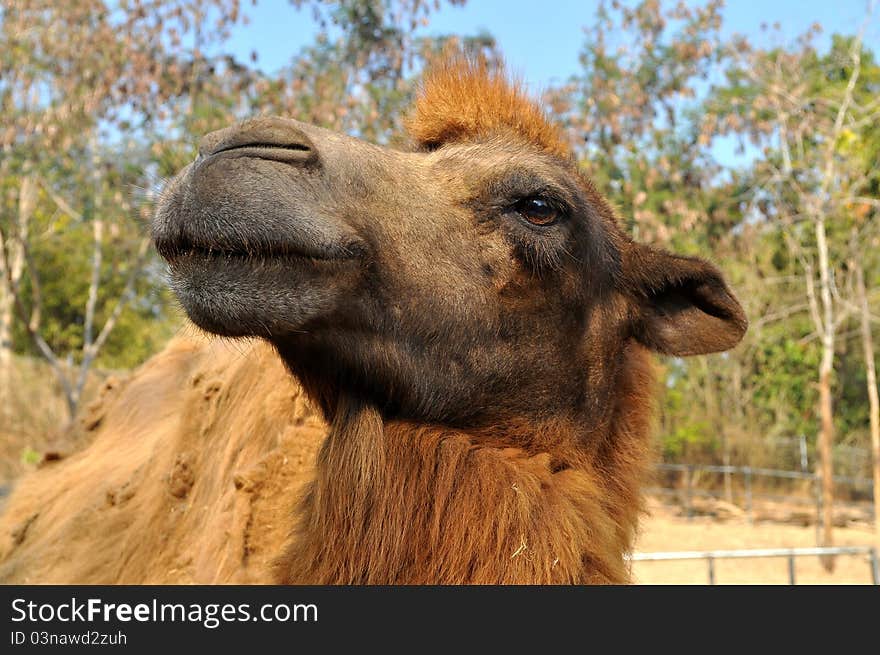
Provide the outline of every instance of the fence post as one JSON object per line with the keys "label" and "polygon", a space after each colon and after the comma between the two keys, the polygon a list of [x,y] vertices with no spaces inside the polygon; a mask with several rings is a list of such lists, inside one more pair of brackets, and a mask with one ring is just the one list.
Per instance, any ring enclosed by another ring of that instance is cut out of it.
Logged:
{"label": "fence post", "polygon": [[752,473],[751,468],[747,466],[744,469],[745,497],[747,519],[750,524],[753,522],[752,504]]}
{"label": "fence post", "polygon": [[878,565],[878,554],[876,548],[872,548],[869,555],[872,572],[872,577],[873,585],[877,586],[880,582],[880,565]]}
{"label": "fence post", "polygon": [[694,466],[690,464],[688,464],[685,471],[686,479],[686,494],[685,498],[686,506],[686,513],[688,521],[692,520],[693,515],[692,504],[692,482]]}
{"label": "fence post", "polygon": [[711,555],[707,557],[708,569],[708,573],[709,585],[715,585],[715,578],[714,559]]}
{"label": "fence post", "polygon": [[801,470],[802,472],[806,472],[809,467],[807,450],[806,437],[802,433],[799,437],[800,460]]}
{"label": "fence post", "polygon": [[789,585],[796,585],[795,559],[795,555],[791,554],[788,557]]}

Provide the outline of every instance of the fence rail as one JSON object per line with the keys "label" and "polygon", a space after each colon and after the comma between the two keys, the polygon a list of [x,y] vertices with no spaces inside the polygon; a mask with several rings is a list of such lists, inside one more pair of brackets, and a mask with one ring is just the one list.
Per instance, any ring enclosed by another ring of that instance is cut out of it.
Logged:
{"label": "fence rail", "polygon": [[[796,479],[816,480],[821,479],[821,476],[813,472],[730,465],[679,464],[661,463],[655,466],[658,470],[677,471],[684,472],[690,470],[697,470],[720,473],[741,473],[747,475]],[[869,489],[873,487],[873,480],[867,477],[834,475],[832,480],[838,484],[845,484],[856,486],[865,487]]]}
{"label": "fence rail", "polygon": [[[726,495],[725,492],[696,489],[694,483],[694,473],[701,472],[743,475],[743,501],[746,517],[750,522],[753,518],[753,501],[758,498],[815,504],[817,525],[821,524],[823,500],[821,490],[821,476],[815,472],[743,466],[673,463],[661,463],[656,465],[656,471],[681,472],[683,479],[684,504],[688,519],[693,518],[693,497],[712,497],[719,498]],[[790,495],[770,494],[754,491],[753,487],[754,479],[760,477],[782,479],[811,481],[811,499]],[[873,482],[872,478],[849,476],[833,476],[835,484],[848,486],[852,489],[864,489],[872,499]],[[648,492],[667,495],[679,492],[668,487],[647,488]]]}
{"label": "fence rail", "polygon": [[715,585],[715,575],[714,562],[718,559],[784,557],[788,559],[789,584],[796,585],[795,564],[795,557],[839,555],[866,555],[869,563],[873,586],[880,584],[880,566],[876,547],[866,546],[851,546],[845,547],[772,548],[733,550],[654,552],[650,553],[635,553],[629,556],[630,561],[665,561],[706,559],[708,567],[708,580],[710,585]]}

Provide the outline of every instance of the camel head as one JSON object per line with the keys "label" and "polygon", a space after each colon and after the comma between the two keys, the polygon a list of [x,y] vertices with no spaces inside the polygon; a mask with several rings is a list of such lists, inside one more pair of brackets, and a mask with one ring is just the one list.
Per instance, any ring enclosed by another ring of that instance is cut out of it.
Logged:
{"label": "camel head", "polygon": [[261,117],[207,135],[201,140],[198,157],[167,185],[153,224],[154,244],[169,264],[172,286],[191,319],[204,330],[230,337],[258,336],[269,340],[330,418],[341,394],[350,394],[370,403],[387,417],[454,425],[488,425],[502,420],[569,415],[587,421],[601,413],[633,343],[666,354],[689,355],[730,349],[747,328],[744,314],[716,268],[703,260],[673,255],[633,241],[623,233],[611,208],[577,166],[560,132],[522,92],[483,65],[456,61],[433,69],[408,119],[413,148],[395,151],[287,118]]}

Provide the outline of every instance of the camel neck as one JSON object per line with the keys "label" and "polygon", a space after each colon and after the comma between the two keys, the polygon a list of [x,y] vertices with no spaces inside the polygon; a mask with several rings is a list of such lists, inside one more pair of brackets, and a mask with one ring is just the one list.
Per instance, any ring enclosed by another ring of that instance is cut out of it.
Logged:
{"label": "camel neck", "polygon": [[613,448],[589,448],[589,456],[560,459],[555,451],[500,446],[462,431],[402,422],[384,422],[376,409],[349,399],[341,399],[329,435],[318,458],[317,473],[300,502],[297,528],[288,551],[278,564],[282,582],[321,584],[475,584],[625,583],[629,578],[623,554],[630,549],[640,505],[638,481],[644,470],[646,425],[622,425]]}

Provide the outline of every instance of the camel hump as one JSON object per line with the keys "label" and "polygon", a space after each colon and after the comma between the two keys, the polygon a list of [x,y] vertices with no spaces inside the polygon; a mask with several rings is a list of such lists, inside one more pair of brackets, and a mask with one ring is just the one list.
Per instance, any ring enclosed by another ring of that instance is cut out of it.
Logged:
{"label": "camel hump", "polygon": [[188,331],[124,379],[116,381],[85,414],[92,422],[88,444],[67,457],[48,463],[21,479],[8,499],[0,524],[0,583],[209,583],[265,581],[272,558],[282,551],[296,495],[290,492],[301,484],[325,435],[325,426],[270,346],[258,341],[231,342]]}

